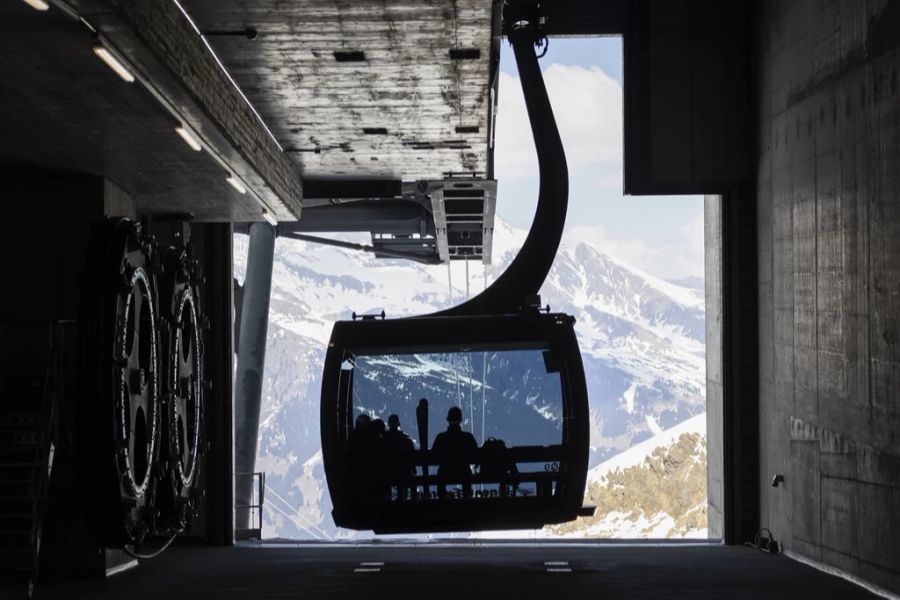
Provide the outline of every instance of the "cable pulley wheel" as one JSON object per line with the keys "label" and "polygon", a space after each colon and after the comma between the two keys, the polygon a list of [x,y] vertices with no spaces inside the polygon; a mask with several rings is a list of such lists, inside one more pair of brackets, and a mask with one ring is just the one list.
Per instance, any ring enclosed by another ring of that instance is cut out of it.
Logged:
{"label": "cable pulley wheel", "polygon": [[95,232],[86,262],[80,321],[81,346],[79,440],[81,466],[86,484],[86,504],[102,543],[110,547],[138,543],[154,529],[155,512],[154,501],[160,430],[160,353],[157,335],[158,313],[154,272],[155,244],[152,238],[144,233],[140,224],[126,219],[107,219]]}
{"label": "cable pulley wheel", "polygon": [[170,352],[170,388],[174,393],[169,396],[169,422],[175,468],[181,487],[188,488],[192,486],[196,474],[200,441],[200,426],[202,411],[202,382],[201,373],[202,365],[199,330],[194,297],[190,287],[184,287],[176,300],[177,310],[172,326],[174,331],[173,347]]}
{"label": "cable pulley wheel", "polygon": [[118,446],[117,458],[122,477],[130,496],[137,498],[143,497],[147,492],[151,477],[151,468],[155,462],[159,420],[158,344],[156,338],[156,315],[154,294],[149,275],[143,266],[127,266],[122,274],[125,293],[120,295],[117,314],[115,368],[118,375],[118,390],[116,406],[116,431]]}
{"label": "cable pulley wheel", "polygon": [[196,262],[191,260],[188,247],[170,246],[162,252],[162,271],[159,277],[160,303],[165,325],[161,329],[167,354],[165,361],[165,432],[166,446],[162,450],[165,468],[160,489],[160,530],[179,531],[186,528],[197,509],[200,461],[202,446],[203,393],[204,389],[202,332],[198,291],[195,285],[200,279]]}

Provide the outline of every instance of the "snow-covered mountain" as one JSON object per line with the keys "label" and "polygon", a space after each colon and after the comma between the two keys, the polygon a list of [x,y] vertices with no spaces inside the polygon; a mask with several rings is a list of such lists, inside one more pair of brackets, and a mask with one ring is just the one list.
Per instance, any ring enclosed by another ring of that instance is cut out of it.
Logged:
{"label": "snow-covered mountain", "polygon": [[[473,296],[507,267],[526,234],[496,221],[493,265],[482,271],[481,264],[470,263],[468,283],[464,264],[432,266],[376,258],[359,252],[283,239],[277,240],[257,468],[267,472],[266,519],[263,530],[267,537],[336,539],[355,537],[356,533],[335,529],[330,516],[331,509],[322,466],[318,427],[321,366],[333,322],[356,313],[386,312],[389,317],[429,313],[465,299],[467,288]],[[704,306],[702,291],[658,279],[607,254],[598,245],[584,242],[563,246],[542,292],[542,301],[577,318],[576,330],[583,356],[591,406],[592,467],[636,445],[705,411]],[[241,280],[246,259],[246,236],[235,236],[235,271]]]}

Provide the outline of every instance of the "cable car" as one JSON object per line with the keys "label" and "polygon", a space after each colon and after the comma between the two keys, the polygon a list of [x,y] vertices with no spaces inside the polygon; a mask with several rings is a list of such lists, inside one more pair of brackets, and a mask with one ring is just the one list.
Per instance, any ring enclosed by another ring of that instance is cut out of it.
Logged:
{"label": "cable car", "polygon": [[[522,314],[473,316],[442,316],[387,320],[370,319],[336,322],[326,356],[322,394],[322,437],[326,476],[333,504],[333,517],[338,526],[381,533],[397,533],[532,528],[572,520],[581,513],[588,458],[588,401],[583,367],[573,328],[574,319],[568,315],[533,311]],[[446,432],[456,431],[457,443],[439,444]],[[459,423],[444,421],[452,413],[463,417]],[[375,431],[378,417],[388,425],[386,430]],[[406,437],[406,443],[391,443],[392,438]]]}
{"label": "cable car", "polygon": [[396,319],[368,317],[335,323],[324,363],[321,404],[321,427],[323,458],[336,526],[381,533],[439,532],[534,528],[594,513],[582,506],[589,452],[588,402],[583,366],[574,331],[574,317],[540,310],[537,295],[549,272],[561,240],[567,210],[568,176],[565,156],[535,51],[546,47],[540,4],[531,0],[511,0],[505,4],[503,17],[515,55],[538,157],[540,189],[533,225],[521,249],[509,266],[487,289],[460,305],[433,315]]}

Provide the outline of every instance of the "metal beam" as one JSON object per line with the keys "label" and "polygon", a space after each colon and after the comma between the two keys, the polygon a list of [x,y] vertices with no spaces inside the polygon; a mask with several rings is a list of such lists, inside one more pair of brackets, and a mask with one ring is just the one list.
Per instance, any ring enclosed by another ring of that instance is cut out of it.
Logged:
{"label": "metal beam", "polygon": [[293,232],[284,234],[284,236],[293,239],[348,249],[374,253],[380,257],[404,259],[429,264],[441,264],[433,245],[429,248],[425,247],[429,240],[425,239],[416,239],[415,244],[425,250],[417,252],[413,250],[397,250],[320,237]]}
{"label": "metal beam", "polygon": [[422,204],[407,200],[365,200],[306,208],[301,221],[279,223],[279,234],[285,234],[291,232],[314,233],[319,232],[363,232],[392,234],[425,235],[434,233],[433,217]]}

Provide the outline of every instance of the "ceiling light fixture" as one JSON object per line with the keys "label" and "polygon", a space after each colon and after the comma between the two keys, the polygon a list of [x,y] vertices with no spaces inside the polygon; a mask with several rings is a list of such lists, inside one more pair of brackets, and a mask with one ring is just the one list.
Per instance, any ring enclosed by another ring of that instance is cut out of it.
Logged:
{"label": "ceiling light fixture", "polygon": [[277,226],[278,222],[274,215],[266,208],[263,208],[262,213],[263,218],[272,226]]}
{"label": "ceiling light fixture", "polygon": [[246,194],[247,188],[243,184],[236,176],[232,174],[228,174],[226,178],[226,182],[234,188],[238,193],[242,194]]}
{"label": "ceiling light fixture", "polygon": [[191,149],[198,152],[202,150],[202,146],[192,132],[182,125],[180,125],[175,128],[176,133],[180,136]]}
{"label": "ceiling light fixture", "polygon": [[120,78],[129,83],[134,82],[135,77],[128,69],[119,58],[118,58],[107,48],[103,44],[98,42],[93,48],[94,54],[110,67]]}
{"label": "ceiling light fixture", "polygon": [[24,2],[33,8],[39,11],[47,11],[49,8],[49,4],[42,0],[24,0]]}

